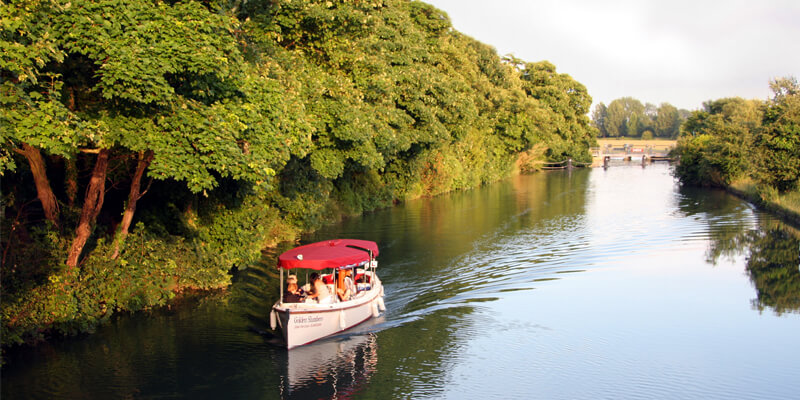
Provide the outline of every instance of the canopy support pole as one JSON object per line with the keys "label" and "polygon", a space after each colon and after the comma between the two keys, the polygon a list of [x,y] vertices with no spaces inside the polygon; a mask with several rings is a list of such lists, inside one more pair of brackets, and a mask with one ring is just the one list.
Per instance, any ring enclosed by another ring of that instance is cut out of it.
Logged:
{"label": "canopy support pole", "polygon": [[284,290],[283,289],[283,267],[282,269],[279,265],[280,275],[280,285],[279,289],[280,295],[280,303],[283,304],[283,294]]}

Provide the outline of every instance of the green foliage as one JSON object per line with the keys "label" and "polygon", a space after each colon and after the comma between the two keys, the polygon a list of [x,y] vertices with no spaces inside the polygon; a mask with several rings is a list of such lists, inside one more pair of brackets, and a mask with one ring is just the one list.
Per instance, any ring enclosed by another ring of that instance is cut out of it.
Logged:
{"label": "green foliage", "polygon": [[638,121],[644,113],[644,107],[640,101],[630,97],[625,97],[612,101],[608,106],[607,111],[607,115],[605,119],[606,129],[610,137],[620,137],[624,136],[633,137],[637,137]]}
{"label": "green foliage", "polygon": [[662,103],[658,108],[656,117],[653,123],[655,130],[655,136],[663,138],[668,138],[673,139],[678,137],[680,125],[682,121],[679,110],[675,107],[668,103]]}
{"label": "green foliage", "polygon": [[652,104],[643,105],[640,101],[630,97],[624,97],[613,101],[607,107],[602,103],[598,104],[592,114],[592,124],[599,130],[599,137],[641,137],[646,132],[651,132],[651,137],[674,139],[678,137],[681,123],[686,119],[687,110],[680,110],[668,103],[662,103],[657,107]]}
{"label": "green foliage", "polygon": [[601,102],[596,105],[594,110],[592,113],[592,123],[594,127],[598,130],[598,137],[608,137],[610,136],[606,127],[606,120],[608,113],[607,106]]}
{"label": "green foliage", "polygon": [[[8,81],[3,82],[0,86],[0,125],[4,128],[1,137],[5,153],[10,155],[10,149],[5,146],[11,143],[19,143],[23,142],[39,148],[46,149],[50,154],[69,157],[77,146],[85,144],[91,136],[80,134],[80,128],[87,130],[94,130],[84,122],[79,129],[79,122],[74,114],[69,111],[58,99],[58,93],[63,83],[54,80],[44,88],[24,82],[15,85]],[[7,170],[16,171],[16,163],[13,159],[7,156],[0,165],[0,176]],[[34,91],[33,88],[45,92]]]}
{"label": "green foliage", "polygon": [[781,192],[796,189],[800,184],[800,86],[795,78],[784,78],[771,81],[771,87],[775,96],[766,105],[764,111],[763,128],[755,143],[761,151],[762,155],[759,167],[759,177],[766,183],[775,187]]}
{"label": "green foliage", "polygon": [[[500,58],[494,49],[454,30],[446,14],[425,3],[400,0],[363,1],[347,0],[212,2],[87,1],[36,0],[7,2],[0,10],[0,135],[0,176],[14,187],[4,199],[3,223],[14,215],[14,229],[2,234],[4,290],[3,343],[37,335],[40,328],[70,332],[88,329],[118,311],[144,309],[164,304],[177,292],[189,288],[208,289],[227,285],[229,269],[251,263],[263,247],[333,220],[407,199],[470,188],[506,177],[514,171],[518,159],[587,162],[597,133],[586,116],[591,100],[585,87],[547,62],[527,63],[512,56]],[[79,267],[71,269],[62,264],[81,209],[78,193],[84,193],[99,150],[110,151],[105,201]],[[27,160],[16,153],[28,144],[43,154],[52,188],[61,208],[60,231],[43,223]],[[142,154],[153,155],[146,168],[130,234],[123,242],[115,237]],[[21,267],[30,254],[39,254],[34,266]],[[120,243],[119,256],[114,258],[114,243]]]}
{"label": "green foliage", "polygon": [[757,193],[763,202],[778,204],[783,194],[797,189],[800,178],[800,92],[796,79],[790,77],[775,79],[770,84],[774,94],[772,99],[766,102],[736,98],[722,99],[705,103],[704,109],[692,113],[681,127],[682,136],[678,143],[677,153],[681,158],[681,164],[676,170],[676,175],[684,182],[694,184],[710,184],[728,186],[737,181],[754,180]]}
{"label": "green foliage", "polygon": [[797,312],[800,308],[800,272],[797,267],[797,250],[800,245],[800,240],[785,229],[774,228],[769,230],[749,232],[750,252],[746,265],[747,273],[757,290],[757,298],[753,302],[754,307],[761,311],[769,307],[778,315],[789,312]]}
{"label": "green foliage", "polygon": [[676,166],[675,173],[683,183],[695,185],[718,186],[722,186],[725,182],[714,162],[709,156],[714,156],[713,148],[717,147],[717,142],[712,135],[703,134],[703,135],[681,138],[678,142],[676,150],[680,157],[681,162]]}
{"label": "green foliage", "polygon": [[760,122],[759,103],[738,98],[728,98],[704,103],[704,110],[693,112],[683,126],[684,134],[678,142],[677,151],[681,158],[681,164],[676,171],[679,178],[686,183],[722,186],[727,186],[733,181],[749,174],[753,166],[753,159],[750,153],[753,143],[755,133],[759,128]]}
{"label": "green foliage", "polygon": [[[591,124],[587,115],[592,101],[585,87],[566,74],[558,74],[554,65],[546,61],[527,64],[522,72],[523,87],[529,95],[551,110],[549,114],[549,127],[555,134],[550,143],[549,157],[554,160],[562,161],[570,157],[579,162],[591,162],[591,156],[588,151],[589,147],[595,144],[596,130]],[[526,150],[532,147],[532,141],[521,150]]]}

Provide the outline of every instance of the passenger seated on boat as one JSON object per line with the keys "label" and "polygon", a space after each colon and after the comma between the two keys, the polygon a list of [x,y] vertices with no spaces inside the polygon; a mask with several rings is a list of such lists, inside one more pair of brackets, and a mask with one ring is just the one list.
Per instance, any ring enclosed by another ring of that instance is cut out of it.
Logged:
{"label": "passenger seated on boat", "polygon": [[371,285],[370,283],[371,279],[370,275],[361,272],[356,275],[355,283],[356,282],[357,283],[357,287],[359,292],[362,291],[367,291],[371,289]]}
{"label": "passenger seated on boat", "polygon": [[320,278],[318,273],[315,272],[310,275],[311,285],[311,289],[308,294],[306,298],[306,303],[311,303],[315,302],[320,303],[328,303],[332,302],[332,299],[330,291]]}
{"label": "passenger seated on boat", "polygon": [[302,302],[302,291],[298,288],[297,283],[297,277],[294,275],[289,275],[287,282],[287,287],[283,295],[283,302],[288,303],[297,303]]}
{"label": "passenger seated on boat", "polygon": [[355,280],[356,282],[361,283],[369,283],[371,279],[369,275],[362,272],[360,272],[356,275]]}
{"label": "passenger seated on boat", "polygon": [[352,269],[341,269],[338,274],[336,293],[340,301],[346,301],[351,299],[356,293],[356,289],[353,282],[352,277]]}

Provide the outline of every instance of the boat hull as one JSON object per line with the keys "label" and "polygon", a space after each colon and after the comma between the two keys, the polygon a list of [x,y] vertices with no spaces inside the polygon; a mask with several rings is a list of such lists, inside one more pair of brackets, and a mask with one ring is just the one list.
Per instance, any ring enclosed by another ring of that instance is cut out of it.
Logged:
{"label": "boat hull", "polygon": [[379,280],[375,277],[369,290],[362,292],[363,294],[352,300],[331,304],[281,303],[276,303],[272,308],[278,327],[282,333],[288,349],[311,343],[322,338],[347,330],[378,315],[379,310],[383,308],[383,289]]}

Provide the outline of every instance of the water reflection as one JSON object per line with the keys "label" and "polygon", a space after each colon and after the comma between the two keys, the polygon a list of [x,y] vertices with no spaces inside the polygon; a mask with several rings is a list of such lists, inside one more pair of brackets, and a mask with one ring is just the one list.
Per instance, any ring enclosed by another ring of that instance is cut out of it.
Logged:
{"label": "water reflection", "polygon": [[751,231],[747,235],[750,254],[746,266],[748,274],[757,291],[757,298],[752,301],[753,306],[762,311],[767,307],[779,314],[790,312],[795,313],[800,312],[800,269],[798,269],[800,245],[797,231],[789,229],[784,226],[772,226],[756,231]]}
{"label": "water reflection", "polygon": [[381,277],[386,286],[389,319],[396,317],[413,318],[447,307],[459,307],[465,302],[504,290],[522,287],[543,275],[550,277],[565,266],[557,265],[557,260],[586,245],[586,236],[580,233],[586,205],[586,192],[590,171],[582,170],[571,173],[563,172],[516,177],[478,190],[455,193],[448,196],[412,201],[397,207],[327,227],[305,238],[306,242],[344,235],[349,237],[375,240],[381,249]]}
{"label": "water reflection", "polygon": [[[709,227],[708,234],[710,241],[707,253],[707,263],[716,264],[721,258],[732,259],[742,255],[747,255],[745,270],[756,291],[756,298],[751,301],[753,308],[763,312],[766,308],[778,314],[800,312],[800,233],[796,228],[784,223],[769,215],[753,213],[753,207],[721,191],[686,187],[681,189],[680,210],[688,217],[700,215]],[[753,224],[742,224],[749,219]]]}
{"label": "water reflection", "polygon": [[732,259],[742,254],[747,248],[746,233],[759,222],[752,206],[721,190],[696,188],[692,187],[681,187],[679,193],[679,206],[682,217],[700,220],[704,221],[708,229],[696,232],[697,236],[710,238],[710,243],[707,254],[707,261],[714,265],[720,258]]}
{"label": "water reflection", "polygon": [[340,236],[376,240],[381,248],[379,273],[385,286],[387,310],[385,322],[376,326],[381,365],[371,385],[362,393],[362,398],[403,398],[439,396],[447,392],[448,384],[453,380],[452,371],[461,361],[460,355],[467,354],[468,339],[485,334],[485,328],[496,324],[486,312],[493,302],[507,295],[534,289],[536,285],[574,271],[575,259],[587,245],[584,217],[590,170],[521,176],[476,190],[409,202],[400,206],[327,227],[306,238],[307,242]]}
{"label": "water reflection", "polygon": [[288,351],[287,369],[285,387],[285,391],[282,397],[303,399],[314,398],[332,398],[345,399],[350,398],[362,391],[376,370],[378,363],[378,352],[376,336],[372,334],[350,336],[334,340],[330,339]]}

